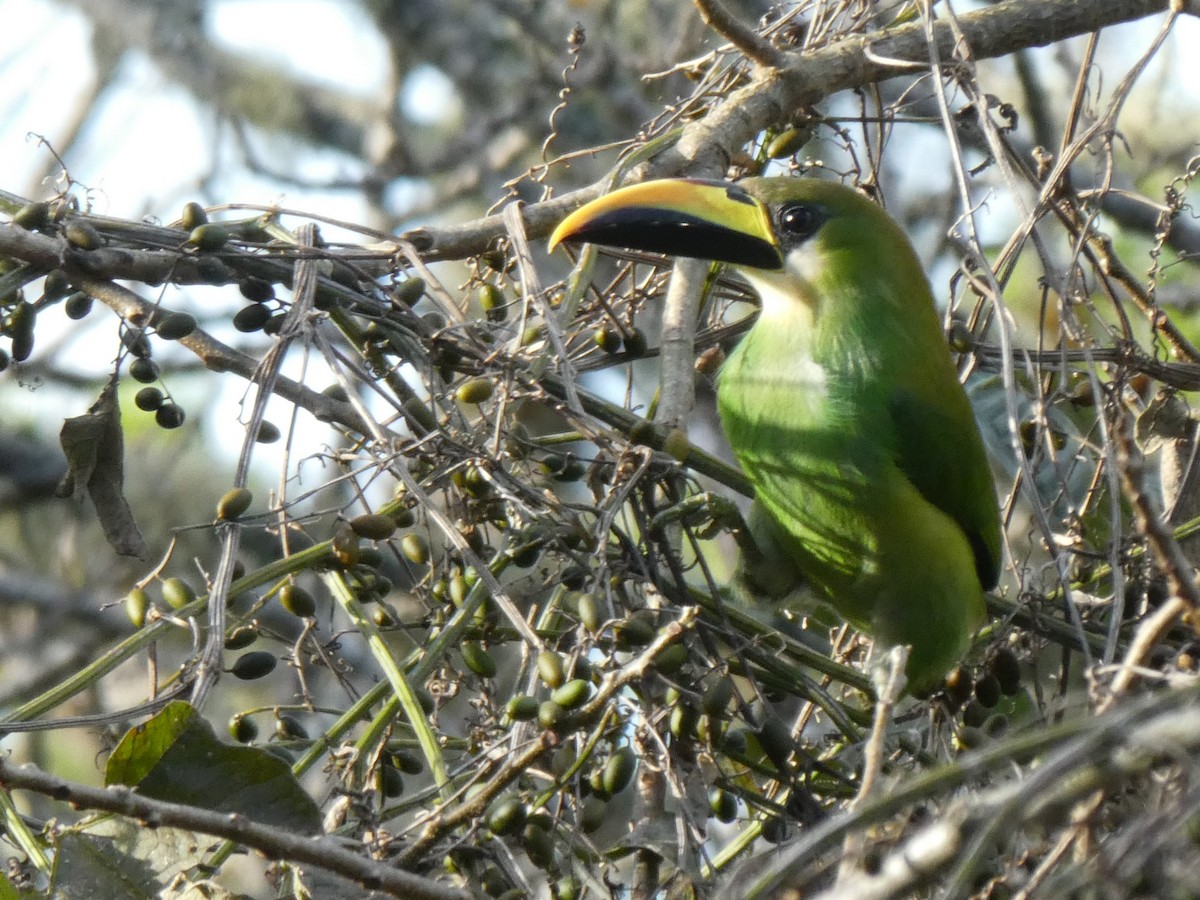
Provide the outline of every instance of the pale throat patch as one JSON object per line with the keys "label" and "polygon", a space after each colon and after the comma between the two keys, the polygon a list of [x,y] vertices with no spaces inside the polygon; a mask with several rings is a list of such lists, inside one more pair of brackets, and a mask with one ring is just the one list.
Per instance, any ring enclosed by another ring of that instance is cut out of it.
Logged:
{"label": "pale throat patch", "polygon": [[816,316],[819,312],[819,304],[814,287],[822,270],[823,261],[815,241],[810,241],[789,251],[784,261],[784,269],[777,271],[742,269],[742,273],[758,293],[763,305],[763,318],[785,319],[794,323],[798,322],[808,330],[812,328]]}
{"label": "pale throat patch", "polygon": [[768,329],[774,332],[773,338],[787,347],[787,370],[761,374],[774,382],[785,381],[795,386],[823,391],[826,381],[826,370],[812,358],[812,338],[819,306],[812,288],[812,277],[815,273],[816,253],[799,248],[789,253],[783,271],[742,270],[742,274],[749,282],[761,300],[762,310],[754,330]]}

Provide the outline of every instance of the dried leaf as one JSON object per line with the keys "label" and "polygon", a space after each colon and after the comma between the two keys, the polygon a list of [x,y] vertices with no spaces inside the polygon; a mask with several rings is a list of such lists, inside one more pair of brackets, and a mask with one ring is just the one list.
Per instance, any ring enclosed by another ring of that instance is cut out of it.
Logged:
{"label": "dried leaf", "polygon": [[68,462],[68,472],[56,491],[60,497],[76,497],[86,489],[101,522],[110,546],[121,555],[145,558],[147,549],[123,493],[123,437],[117,393],[117,380],[114,376],[86,414],[65,420],[60,436],[60,441]]}

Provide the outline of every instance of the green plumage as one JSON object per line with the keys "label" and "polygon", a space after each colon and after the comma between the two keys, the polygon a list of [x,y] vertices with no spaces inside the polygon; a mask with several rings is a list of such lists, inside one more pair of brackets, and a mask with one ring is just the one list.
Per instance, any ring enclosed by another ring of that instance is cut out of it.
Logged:
{"label": "green plumage", "polygon": [[887,644],[912,644],[908,675],[914,690],[931,688],[964,654],[971,634],[985,619],[982,590],[994,586],[999,571],[1001,538],[994,490],[979,433],[949,355],[928,283],[906,236],[882,209],[845,187],[818,181],[762,179],[740,183],[769,208],[798,200],[822,208],[827,218],[814,235],[793,249],[785,246],[783,271],[743,270],[764,301],[762,315],[730,356],[719,377],[718,402],[725,434],[776,528],[773,537],[816,592],[847,621]]}
{"label": "green plumage", "polygon": [[728,185],[709,182],[652,182],[616,192],[573,214],[551,240],[584,240],[726,261],[735,264],[763,300],[761,316],[728,358],[719,378],[718,401],[722,424],[736,457],[754,486],[758,506],[751,522],[765,558],[743,568],[748,581],[781,598],[801,580],[841,616],[885,645],[910,644],[909,685],[915,693],[930,690],[960,660],[985,616],[983,593],[998,581],[1002,540],[995,491],[977,426],[946,345],[929,284],[906,235],[881,208],[844,186],[802,178],[759,178]]}

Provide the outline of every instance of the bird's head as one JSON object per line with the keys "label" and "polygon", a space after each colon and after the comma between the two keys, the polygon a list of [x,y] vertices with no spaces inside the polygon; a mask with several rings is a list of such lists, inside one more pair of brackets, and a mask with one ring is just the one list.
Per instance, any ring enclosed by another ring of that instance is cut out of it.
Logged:
{"label": "bird's head", "polygon": [[576,241],[729,263],[742,272],[758,291],[769,310],[775,298],[815,298],[831,293],[830,279],[874,278],[878,272],[890,272],[893,277],[924,279],[918,261],[904,232],[880,207],[844,185],[807,178],[763,177],[733,183],[692,179],[655,180],[619,189],[581,207],[562,221],[550,238],[550,248]]}

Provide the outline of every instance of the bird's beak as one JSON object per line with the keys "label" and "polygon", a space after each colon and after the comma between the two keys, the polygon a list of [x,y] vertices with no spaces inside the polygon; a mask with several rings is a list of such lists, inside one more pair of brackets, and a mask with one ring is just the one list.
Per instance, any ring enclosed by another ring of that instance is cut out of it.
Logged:
{"label": "bird's beak", "polygon": [[550,237],[549,250],[565,242],[580,242],[704,259],[767,270],[780,270],[784,265],[766,207],[746,190],[729,182],[688,179],[668,179],[645,182],[620,189],[582,206],[562,221]]}

